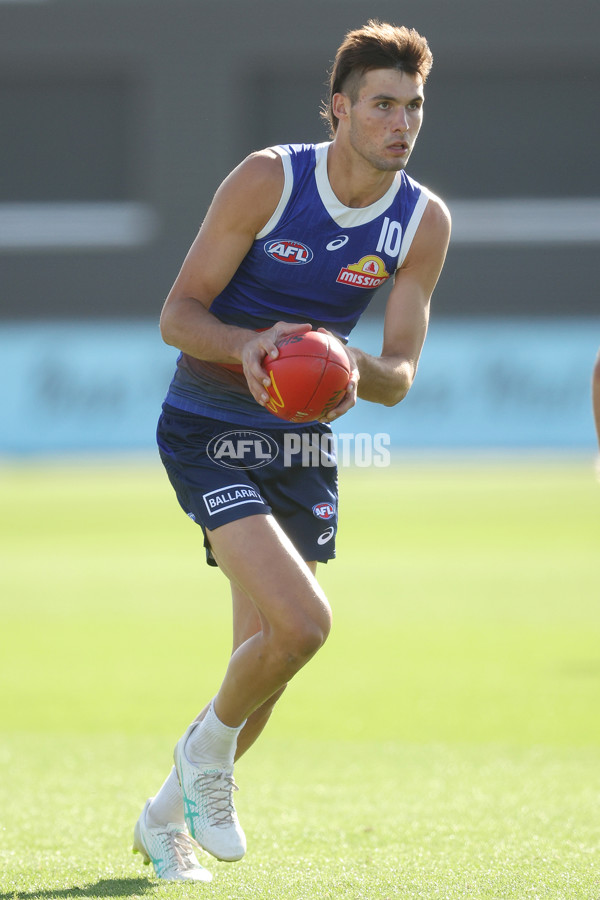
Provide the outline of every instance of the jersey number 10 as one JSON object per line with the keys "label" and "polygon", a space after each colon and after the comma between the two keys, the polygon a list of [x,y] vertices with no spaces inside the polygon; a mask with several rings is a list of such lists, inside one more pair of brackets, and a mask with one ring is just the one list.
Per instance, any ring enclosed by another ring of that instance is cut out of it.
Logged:
{"label": "jersey number 10", "polygon": [[390,221],[389,217],[385,217],[383,221],[382,228],[376,250],[377,253],[383,250],[391,257],[397,257],[399,253],[402,239],[402,226],[396,221]]}

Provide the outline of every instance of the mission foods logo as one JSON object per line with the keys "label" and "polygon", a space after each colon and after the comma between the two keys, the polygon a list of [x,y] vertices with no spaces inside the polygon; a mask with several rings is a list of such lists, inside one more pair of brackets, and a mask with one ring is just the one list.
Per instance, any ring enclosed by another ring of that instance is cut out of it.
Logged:
{"label": "mission foods logo", "polygon": [[341,269],[336,282],[364,288],[371,289],[378,288],[391,276],[386,270],[382,259],[376,256],[366,256],[360,259],[358,263],[349,265]]}
{"label": "mission foods logo", "polygon": [[287,264],[296,265],[306,264],[312,260],[313,256],[312,250],[301,242],[289,240],[281,240],[277,239],[267,243],[264,247],[265,251],[270,257],[279,262]]}

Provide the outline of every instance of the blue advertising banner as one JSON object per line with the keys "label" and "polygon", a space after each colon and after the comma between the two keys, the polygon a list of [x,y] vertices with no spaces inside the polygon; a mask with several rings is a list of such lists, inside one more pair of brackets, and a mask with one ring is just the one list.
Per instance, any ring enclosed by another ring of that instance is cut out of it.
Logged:
{"label": "blue advertising banner", "polygon": [[[393,445],[414,448],[496,448],[587,449],[596,445],[590,398],[592,369],[600,344],[600,318],[594,319],[526,320],[514,319],[433,321],[423,351],[416,380],[407,398],[397,407],[390,410],[366,403],[361,403],[360,418],[365,431],[389,431]],[[381,337],[370,326],[356,335],[356,344],[374,353],[380,353]]]}
{"label": "blue advertising banner", "polygon": [[[390,409],[362,401],[336,425],[336,432],[387,433],[392,449],[551,449],[592,450],[596,445],[590,398],[591,371],[600,342],[600,319],[559,319],[537,320],[497,319],[433,320],[414,385],[405,402]],[[156,420],[178,353],[162,343],[156,322],[140,321],[37,323],[0,324],[0,454],[11,456],[31,454],[144,450],[153,449]],[[366,321],[356,329],[352,342],[375,354],[380,353],[382,322]]]}

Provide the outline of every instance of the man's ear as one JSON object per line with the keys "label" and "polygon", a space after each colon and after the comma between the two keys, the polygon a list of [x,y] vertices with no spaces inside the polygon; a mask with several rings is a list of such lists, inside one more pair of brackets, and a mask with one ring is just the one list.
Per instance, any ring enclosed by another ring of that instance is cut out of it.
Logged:
{"label": "man's ear", "polygon": [[347,117],[351,105],[349,96],[340,92],[333,95],[332,102],[332,110],[335,117],[339,120]]}

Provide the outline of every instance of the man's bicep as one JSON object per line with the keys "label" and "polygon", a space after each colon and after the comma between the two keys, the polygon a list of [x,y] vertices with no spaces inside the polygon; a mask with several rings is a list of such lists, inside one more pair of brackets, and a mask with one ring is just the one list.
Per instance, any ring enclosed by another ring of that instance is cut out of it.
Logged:
{"label": "man's bicep", "polygon": [[205,221],[191,247],[166,301],[183,298],[192,298],[200,301],[208,309],[213,300],[227,285],[250,248],[254,237],[238,233],[233,229],[221,231],[209,227]]}
{"label": "man's bicep", "polygon": [[434,197],[429,203],[403,266],[397,271],[394,283],[386,308],[383,355],[402,355],[417,362],[427,331],[431,297],[444,264],[450,233],[450,219],[447,208]]}
{"label": "man's bicep", "polygon": [[217,191],[200,229],[187,255],[169,296],[180,297],[191,297],[199,300],[208,308],[216,296],[226,287],[251,247],[256,235],[268,220],[276,207],[283,188],[283,175],[281,163],[272,157],[256,154],[246,160],[226,178]]}
{"label": "man's bicep", "polygon": [[407,272],[398,274],[388,300],[385,313],[382,356],[401,356],[416,363],[420,354],[427,331],[429,316],[430,296],[425,288]]}

